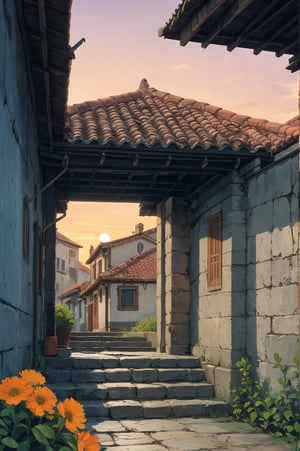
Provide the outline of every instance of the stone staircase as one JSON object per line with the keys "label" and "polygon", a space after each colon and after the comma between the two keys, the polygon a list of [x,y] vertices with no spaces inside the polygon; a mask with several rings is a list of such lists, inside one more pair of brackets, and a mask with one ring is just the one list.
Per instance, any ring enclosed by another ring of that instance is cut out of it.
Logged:
{"label": "stone staircase", "polygon": [[155,418],[201,416],[224,416],[228,411],[228,404],[214,399],[214,388],[205,381],[204,371],[200,366],[199,359],[191,356],[177,356],[155,353],[145,355],[138,353],[102,353],[86,354],[73,351],[70,357],[50,357],[46,358],[47,369],[45,374],[49,385],[55,392],[60,400],[71,396],[83,404],[87,417],[115,418]]}
{"label": "stone staircase", "polygon": [[70,345],[72,351],[89,352],[118,351],[122,352],[133,351],[144,352],[155,351],[155,349],[151,342],[147,338],[147,334],[143,333],[117,332],[75,332],[71,334]]}

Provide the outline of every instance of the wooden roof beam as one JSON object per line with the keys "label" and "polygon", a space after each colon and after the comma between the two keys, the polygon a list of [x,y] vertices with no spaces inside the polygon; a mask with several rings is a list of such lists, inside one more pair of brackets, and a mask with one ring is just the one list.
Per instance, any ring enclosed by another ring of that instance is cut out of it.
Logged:
{"label": "wooden roof beam", "polygon": [[[263,24],[265,24],[268,19],[268,16],[266,19],[266,14],[268,14],[273,8],[277,3],[277,0],[272,0],[265,8],[261,8],[261,11],[250,21],[248,23],[244,28],[243,30],[232,43],[227,46],[227,50],[231,52],[232,51],[241,43],[254,28],[256,29],[260,28]],[[289,0],[292,1],[294,0]]]}
{"label": "wooden roof beam", "polygon": [[295,46],[297,46],[299,39],[299,37],[297,36],[293,39],[295,40],[290,41],[287,45],[283,46],[280,50],[276,52],[276,56],[279,57],[281,56]]}
{"label": "wooden roof beam", "polygon": [[207,38],[201,42],[201,47],[206,48],[218,34],[240,14],[245,9],[254,1],[252,0],[236,0],[217,23],[216,25],[209,34]]}
{"label": "wooden roof beam", "polygon": [[193,38],[200,28],[210,15],[216,11],[220,6],[226,2],[226,0],[208,0],[191,18],[189,22],[180,33],[180,46],[184,46]]}
{"label": "wooden roof beam", "polygon": [[286,22],[282,27],[278,28],[275,29],[271,34],[266,37],[264,41],[260,43],[260,45],[255,48],[254,48],[253,52],[256,56],[257,55],[263,50],[268,43],[272,42],[275,38],[288,29],[296,22],[298,21],[298,16],[293,16],[290,21]]}
{"label": "wooden roof beam", "polygon": [[295,71],[300,70],[300,52],[289,59],[289,65],[285,68],[292,71],[290,72],[297,72]]}

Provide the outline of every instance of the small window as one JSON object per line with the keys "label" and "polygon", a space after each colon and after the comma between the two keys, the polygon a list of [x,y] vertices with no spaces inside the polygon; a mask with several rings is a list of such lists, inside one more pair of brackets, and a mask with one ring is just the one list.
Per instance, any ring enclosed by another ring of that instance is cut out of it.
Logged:
{"label": "small window", "polygon": [[137,247],[137,251],[138,253],[142,253],[144,249],[144,244],[142,242],[138,242]]}
{"label": "small window", "polygon": [[100,275],[102,271],[102,259],[98,261],[98,275]]}
{"label": "small window", "polygon": [[119,286],[118,289],[118,310],[138,310],[138,287],[133,287]]}
{"label": "small window", "polygon": [[74,249],[69,249],[69,258],[75,258],[76,257],[76,253]]}
{"label": "small window", "polygon": [[82,302],[80,299],[78,303],[79,309],[79,319],[83,318],[82,317]]}
{"label": "small window", "polygon": [[213,215],[208,218],[208,233],[207,252],[208,250],[207,259],[207,270],[208,290],[214,290],[221,289],[222,285],[222,215],[221,211]]}
{"label": "small window", "polygon": [[58,257],[56,259],[56,270],[59,272],[64,272],[65,274],[66,270],[66,267],[65,260]]}
{"label": "small window", "polygon": [[72,267],[69,267],[69,274],[72,279],[76,282],[77,282],[77,269]]}
{"label": "small window", "polygon": [[29,208],[28,199],[26,196],[23,201],[23,257],[28,263],[29,259]]}

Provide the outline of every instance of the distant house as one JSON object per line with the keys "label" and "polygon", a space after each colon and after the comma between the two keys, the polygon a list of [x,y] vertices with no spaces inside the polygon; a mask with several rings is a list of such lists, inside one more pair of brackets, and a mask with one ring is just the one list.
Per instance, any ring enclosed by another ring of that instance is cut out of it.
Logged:
{"label": "distant house", "polygon": [[81,285],[84,281],[89,281],[90,277],[88,268],[79,262],[79,250],[82,246],[76,243],[64,235],[57,231],[56,234],[56,272],[55,276],[56,288],[56,303],[60,303],[61,299],[60,295],[68,290],[72,286],[77,284]]}
{"label": "distant house", "polygon": [[129,236],[106,243],[100,243],[96,249],[91,248],[89,258],[86,263],[91,265],[91,283],[81,291],[81,298],[87,299],[88,308],[87,323],[87,330],[101,330],[110,331],[122,328],[129,328],[137,322],[147,316],[155,315],[156,309],[156,228],[143,231],[143,224],[138,224],[135,228],[135,232]]}
{"label": "distant house", "polygon": [[75,322],[73,326],[73,331],[86,331],[87,311],[87,302],[86,298],[81,298],[79,293],[83,290],[89,285],[88,281],[80,282],[72,285],[65,291],[58,296],[61,303],[67,304],[70,309],[74,312],[75,316]]}

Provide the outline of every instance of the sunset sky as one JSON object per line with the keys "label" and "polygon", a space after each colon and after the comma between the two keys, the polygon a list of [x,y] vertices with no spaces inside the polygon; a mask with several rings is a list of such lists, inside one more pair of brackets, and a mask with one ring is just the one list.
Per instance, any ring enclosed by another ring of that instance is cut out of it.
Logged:
{"label": "sunset sky", "polygon": [[[146,78],[150,86],[179,96],[213,104],[235,112],[278,122],[284,122],[298,114],[298,74],[292,74],[285,69],[289,57],[276,58],[274,54],[263,52],[256,57],[251,50],[237,49],[230,53],[222,46],[210,46],[204,50],[199,44],[191,43],[182,48],[177,41],[166,40],[158,37],[157,30],[167,22],[180,2],[179,0],[81,0],[73,0],[70,44],[73,45],[83,37],[87,41],[76,50],[76,58],[72,64],[68,103],[73,104],[137,90],[141,79]],[[67,217],[57,224],[58,230],[84,247],[80,252],[80,259],[85,262],[90,244],[98,245],[100,233],[108,233],[112,239],[131,234],[137,222],[143,222],[146,228],[156,226],[156,218],[138,217],[138,204],[82,203],[69,203]]]}

